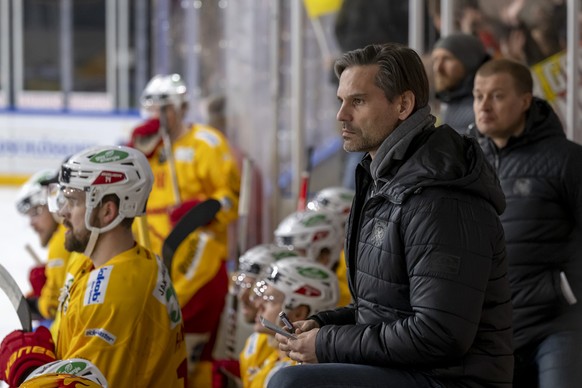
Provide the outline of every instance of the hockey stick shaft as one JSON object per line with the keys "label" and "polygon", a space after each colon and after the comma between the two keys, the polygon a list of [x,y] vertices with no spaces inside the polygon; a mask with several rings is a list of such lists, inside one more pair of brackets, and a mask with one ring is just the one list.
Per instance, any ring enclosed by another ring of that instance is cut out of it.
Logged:
{"label": "hockey stick shaft", "polygon": [[14,279],[6,269],[5,267],[0,264],[0,288],[5,293],[16,311],[21,324],[24,331],[31,332],[32,330],[32,322],[30,309],[25,297]]}
{"label": "hockey stick shaft", "polygon": [[29,254],[37,266],[39,266],[43,264],[42,261],[39,256],[34,250],[31,245],[27,243],[25,246],[25,249]]}
{"label": "hockey stick shaft", "polygon": [[[247,250],[248,226],[248,217],[250,210],[251,199],[253,166],[250,158],[245,158],[243,161],[241,176],[241,186],[239,199],[238,216],[238,225],[237,256],[234,260],[234,272],[236,273],[238,269],[238,259]],[[236,359],[238,356],[235,351],[236,343],[236,335],[238,312],[238,299],[235,291],[229,295],[230,300],[228,312],[228,323],[229,327],[227,332],[226,343],[226,356],[230,359]]]}
{"label": "hockey stick shaft", "polygon": [[167,106],[162,106],[160,112],[160,129],[161,133],[164,152],[168,165],[170,172],[170,178],[173,192],[174,196],[174,205],[181,205],[181,198],[179,189],[176,169],[171,140],[168,127],[167,126],[167,119],[166,112]]}
{"label": "hockey stick shaft", "polygon": [[313,147],[309,147],[307,154],[307,164],[306,169],[301,174],[300,185],[297,206],[297,210],[301,211],[305,210],[307,204],[307,200],[309,193],[309,187],[310,177],[312,170],[312,165]]}

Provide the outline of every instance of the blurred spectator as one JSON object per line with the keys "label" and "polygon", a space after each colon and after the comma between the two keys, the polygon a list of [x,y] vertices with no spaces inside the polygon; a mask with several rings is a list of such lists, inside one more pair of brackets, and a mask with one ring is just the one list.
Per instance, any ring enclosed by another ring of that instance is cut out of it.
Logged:
{"label": "blurred spectator", "polygon": [[436,96],[441,102],[441,120],[459,132],[464,132],[468,126],[474,122],[472,89],[475,71],[486,61],[490,59],[481,42],[477,37],[468,34],[456,33],[440,39],[436,42],[431,55]]}

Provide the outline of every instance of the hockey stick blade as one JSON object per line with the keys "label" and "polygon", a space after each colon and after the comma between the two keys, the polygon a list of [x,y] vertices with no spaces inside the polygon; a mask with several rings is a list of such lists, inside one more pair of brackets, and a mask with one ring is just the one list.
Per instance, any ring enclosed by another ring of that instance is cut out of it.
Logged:
{"label": "hockey stick blade", "polygon": [[0,288],[7,296],[16,311],[21,324],[24,331],[31,332],[32,330],[32,322],[30,309],[26,300],[15,280],[6,269],[5,267],[0,264]]}
{"label": "hockey stick blade", "polygon": [[195,230],[200,227],[206,225],[212,221],[221,207],[220,202],[214,199],[209,199],[195,206],[186,213],[178,222],[163,243],[162,251],[162,255],[165,265],[171,273],[172,260],[175,252],[186,237]]}

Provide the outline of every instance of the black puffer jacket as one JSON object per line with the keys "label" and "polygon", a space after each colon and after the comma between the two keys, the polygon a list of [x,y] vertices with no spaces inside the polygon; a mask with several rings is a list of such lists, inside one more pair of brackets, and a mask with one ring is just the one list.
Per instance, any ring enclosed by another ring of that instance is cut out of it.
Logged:
{"label": "black puffer jacket", "polygon": [[341,362],[414,369],[438,377],[448,387],[511,387],[513,362],[511,336],[511,308],[503,232],[498,216],[505,208],[504,198],[495,175],[474,139],[463,138],[447,126],[434,129],[434,120],[427,108],[418,111],[402,124],[384,141],[372,163],[369,154],[358,167],[356,175],[357,193],[348,223],[346,251],[350,287],[354,303],[348,307],[318,314],[315,318],[322,326],[316,338],[316,352],[319,362]]}
{"label": "black puffer jacket", "polygon": [[[527,115],[526,126],[521,136],[510,139],[506,147],[500,150],[488,139],[482,136],[473,127],[472,134],[477,137],[489,161],[496,169],[507,200],[507,208],[501,219],[505,230],[514,313],[514,342],[517,349],[529,343],[535,343],[550,333],[562,330],[582,330],[582,147],[566,139],[558,118],[552,109],[545,101],[535,98]],[[570,306],[561,286],[566,278],[578,303]]]}

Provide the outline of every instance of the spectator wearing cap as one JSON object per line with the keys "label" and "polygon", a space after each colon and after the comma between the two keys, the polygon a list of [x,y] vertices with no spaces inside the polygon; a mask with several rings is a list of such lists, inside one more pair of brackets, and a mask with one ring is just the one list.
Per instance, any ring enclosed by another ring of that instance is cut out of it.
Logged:
{"label": "spectator wearing cap", "polygon": [[473,101],[472,89],[475,73],[480,66],[490,58],[480,40],[471,34],[455,33],[439,39],[434,45],[431,57],[434,79],[434,86],[437,98],[441,103],[441,120],[461,133],[465,133],[469,125],[474,122]]}

